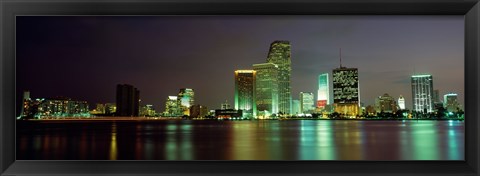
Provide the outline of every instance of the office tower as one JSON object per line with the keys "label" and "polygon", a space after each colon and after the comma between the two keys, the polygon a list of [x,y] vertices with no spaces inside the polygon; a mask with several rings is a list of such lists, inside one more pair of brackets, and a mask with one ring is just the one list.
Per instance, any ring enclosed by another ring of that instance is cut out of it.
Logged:
{"label": "office tower", "polygon": [[292,115],[302,114],[301,113],[301,109],[300,100],[292,100]]}
{"label": "office tower", "polygon": [[317,103],[316,107],[319,108],[324,109],[327,104],[330,104],[329,91],[329,77],[328,73],[324,73],[318,76],[318,90],[317,99]]}
{"label": "office tower", "polygon": [[122,85],[120,84],[117,85],[116,96],[116,107],[117,105],[116,114],[118,116],[128,116],[133,117],[131,116],[138,117],[139,115],[139,101],[140,99],[139,94],[140,94],[138,89],[131,85],[125,84]]}
{"label": "office tower", "polygon": [[433,92],[433,101],[434,103],[438,103],[441,102],[440,99],[440,93],[438,89],[435,89]]}
{"label": "office tower", "polygon": [[194,118],[203,118],[208,115],[208,110],[206,106],[199,105],[197,104],[198,105],[193,105],[190,110],[191,117]]}
{"label": "office tower", "polygon": [[301,113],[312,113],[314,108],[314,97],[313,93],[309,92],[300,92],[299,96]]}
{"label": "office tower", "polygon": [[403,96],[401,94],[400,97],[398,99],[398,105],[401,110],[404,110],[405,108],[405,100]]}
{"label": "office tower", "polygon": [[267,63],[272,63],[278,66],[278,85],[279,83],[278,90],[278,96],[279,94],[278,103],[278,111],[287,114],[291,114],[291,106],[292,102],[290,81],[291,77],[291,46],[289,41],[274,41],[270,46],[270,48],[267,59]]}
{"label": "office tower", "polygon": [[35,100],[37,105],[35,110],[33,110],[36,118],[51,117],[60,117],[64,118],[75,117],[88,117],[90,116],[88,103],[85,101],[79,101],[73,100],[69,98],[63,97],[58,97],[54,98],[44,99],[39,99]]}
{"label": "office tower", "polygon": [[25,109],[28,109],[31,99],[30,98],[30,91],[24,91],[23,96],[21,109],[19,117],[16,118],[22,118],[20,117],[26,116]]}
{"label": "office tower", "polygon": [[454,93],[444,94],[444,108],[449,112],[457,112],[458,107],[459,109],[459,104],[457,100],[458,96],[458,95]]}
{"label": "office tower", "polygon": [[255,93],[257,112],[257,116],[261,116],[263,118],[270,117],[270,115],[279,113],[279,95],[278,91],[279,83],[278,85],[279,68],[276,64],[270,63],[264,63],[260,64],[254,64],[253,67],[256,72],[255,89]]}
{"label": "office tower", "polygon": [[351,117],[357,116],[359,113],[360,100],[358,72],[358,68],[351,68],[341,67],[333,70],[333,84],[334,104],[335,112]]}
{"label": "office tower", "polygon": [[376,112],[383,112],[392,113],[397,111],[397,103],[394,98],[389,95],[390,94],[385,93],[384,95],[380,96],[375,99],[375,108]]}
{"label": "office tower", "polygon": [[153,109],[153,105],[148,104],[144,106],[142,106],[142,108],[140,110],[140,116],[147,117],[152,117],[156,116],[156,112],[154,108]]}
{"label": "office tower", "polygon": [[243,114],[243,118],[244,117],[252,118],[256,116],[255,92],[255,83],[256,71],[252,70],[236,70],[235,73],[235,109],[240,110],[242,110]]}
{"label": "office tower", "polygon": [[165,105],[165,110],[163,114],[164,116],[168,117],[172,117],[179,116],[183,115],[183,112],[180,111],[180,105],[179,100],[177,96],[168,96]]}
{"label": "office tower", "polygon": [[189,88],[181,88],[179,92],[178,97],[180,105],[181,106],[179,106],[184,115],[190,116],[190,110],[189,110],[192,105],[194,105],[194,90]]}
{"label": "office tower", "polygon": [[431,75],[412,75],[411,78],[412,94],[413,108],[412,110],[417,112],[424,113],[429,113],[434,112],[433,91],[433,79]]}

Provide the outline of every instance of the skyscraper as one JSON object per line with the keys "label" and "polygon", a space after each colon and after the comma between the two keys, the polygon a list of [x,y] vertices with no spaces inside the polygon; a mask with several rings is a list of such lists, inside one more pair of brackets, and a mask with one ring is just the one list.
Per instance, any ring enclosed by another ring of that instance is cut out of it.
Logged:
{"label": "skyscraper", "polygon": [[257,116],[264,118],[268,117],[272,114],[277,114],[279,111],[279,95],[278,88],[279,86],[278,81],[279,69],[277,65],[272,63],[264,63],[260,64],[254,64],[253,67],[256,72],[255,89],[255,96],[257,111]]}
{"label": "skyscraper", "polygon": [[333,70],[333,86],[334,102],[335,112],[348,116],[353,117],[359,114],[360,100],[358,72],[358,68],[351,68],[341,67]]}
{"label": "skyscraper", "polygon": [[278,104],[279,112],[282,112],[286,114],[291,114],[291,106],[292,102],[290,81],[291,75],[291,46],[289,41],[275,41],[271,43],[267,59],[267,62],[275,64],[278,66],[278,85],[279,83],[278,90],[279,97],[278,100]]}
{"label": "skyscraper", "polygon": [[319,108],[323,109],[328,104],[330,104],[329,89],[329,77],[328,73],[324,73],[318,76],[318,90],[316,107]]}
{"label": "skyscraper", "polygon": [[299,97],[301,109],[301,113],[312,113],[312,112],[314,108],[314,97],[313,93],[309,92],[300,92]]}
{"label": "skyscraper", "polygon": [[183,115],[185,115],[189,116],[190,114],[190,107],[194,105],[194,90],[189,88],[181,88],[178,94],[178,99],[180,104],[180,108],[183,113]]}
{"label": "skyscraper", "polygon": [[244,118],[245,117],[247,117],[252,118],[256,116],[255,90],[255,83],[256,71],[252,70],[239,70],[235,71],[235,109],[240,110],[242,110]]}
{"label": "skyscraper", "polygon": [[301,113],[300,102],[299,100],[292,100],[292,115],[296,115]]}
{"label": "skyscraper", "polygon": [[457,100],[457,96],[458,97],[456,93],[449,93],[444,95],[444,105],[445,109],[449,112],[457,112],[458,107],[459,109],[459,104]]}
{"label": "skyscraper", "polygon": [[405,100],[403,96],[401,94],[400,97],[398,99],[398,105],[401,110],[404,110],[405,108]]}
{"label": "skyscraper", "polygon": [[117,105],[116,114],[118,116],[132,116],[136,117],[139,116],[139,90],[131,85],[125,84],[122,85],[120,84],[117,85],[116,96],[116,107]]}
{"label": "skyscraper", "polygon": [[434,112],[433,88],[433,79],[431,75],[415,75],[411,76],[412,95],[413,107],[413,111],[424,113],[428,112],[429,113]]}
{"label": "skyscraper", "polygon": [[177,96],[168,96],[167,101],[166,99],[165,107],[164,116],[171,117],[180,116],[184,113],[182,111],[181,113],[179,107],[180,105],[179,100]]}

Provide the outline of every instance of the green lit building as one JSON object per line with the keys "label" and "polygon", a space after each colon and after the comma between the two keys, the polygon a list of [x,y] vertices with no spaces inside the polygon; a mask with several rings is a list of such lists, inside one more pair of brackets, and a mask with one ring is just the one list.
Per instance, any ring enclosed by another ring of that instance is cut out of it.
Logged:
{"label": "green lit building", "polygon": [[317,100],[316,107],[322,109],[324,109],[326,105],[330,104],[329,81],[329,77],[328,73],[323,73],[318,76],[318,85]]}
{"label": "green lit building", "polygon": [[235,72],[235,109],[240,110],[242,110],[243,114],[243,117],[250,118],[256,117],[255,91],[255,83],[256,71],[252,70],[238,70],[236,71]]}
{"label": "green lit building", "polygon": [[178,94],[178,98],[180,105],[179,107],[183,114],[184,115],[190,116],[190,107],[194,105],[194,90],[190,88],[181,88]]}
{"label": "green lit building", "polygon": [[278,89],[279,85],[278,83],[279,69],[277,65],[272,63],[264,63],[260,64],[254,64],[252,68],[256,71],[255,88],[255,99],[257,111],[256,117],[261,119],[268,118],[273,114],[278,114],[279,110],[279,96]]}
{"label": "green lit building", "polygon": [[275,64],[278,66],[278,93],[279,97],[278,100],[278,104],[279,112],[286,114],[291,114],[292,110],[292,101],[290,81],[291,77],[291,46],[289,41],[275,41],[271,43],[267,59],[267,62]]}
{"label": "green lit building", "polygon": [[307,114],[309,113],[313,113],[314,107],[314,97],[313,93],[309,92],[300,92],[299,96],[300,104],[301,108],[300,106],[301,113]]}

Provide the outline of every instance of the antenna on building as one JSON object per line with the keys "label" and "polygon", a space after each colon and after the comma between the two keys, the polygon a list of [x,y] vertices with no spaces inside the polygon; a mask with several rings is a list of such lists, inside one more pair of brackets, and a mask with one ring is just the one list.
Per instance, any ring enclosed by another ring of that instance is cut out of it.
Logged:
{"label": "antenna on building", "polygon": [[342,68],[342,61],[341,52],[341,48],[339,49],[340,63],[340,68]]}

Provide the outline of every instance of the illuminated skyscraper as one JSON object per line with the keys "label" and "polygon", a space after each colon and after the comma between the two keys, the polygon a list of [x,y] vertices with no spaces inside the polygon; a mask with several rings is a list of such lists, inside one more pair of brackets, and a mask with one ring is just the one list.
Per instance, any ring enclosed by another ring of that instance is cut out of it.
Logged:
{"label": "illuminated skyscraper", "polygon": [[414,75],[412,76],[411,77],[412,95],[413,107],[413,111],[419,112],[423,113],[426,112],[430,113],[434,111],[433,88],[433,79],[431,75]]}
{"label": "illuminated skyscraper", "polygon": [[300,92],[299,97],[301,109],[301,113],[312,113],[312,112],[314,108],[314,97],[313,93],[309,92]]}
{"label": "illuminated skyscraper", "polygon": [[168,97],[165,104],[165,110],[163,114],[164,116],[171,117],[180,116],[184,114],[182,113],[184,112],[180,111],[180,104],[179,100],[177,96],[168,96]]}
{"label": "illuminated skyscraper", "polygon": [[255,87],[255,96],[257,111],[257,116],[264,118],[268,117],[272,114],[278,114],[279,105],[278,80],[279,70],[278,66],[272,63],[263,63],[261,64],[254,64],[253,67],[256,72]]}
{"label": "illuminated skyscraper", "polygon": [[291,110],[292,102],[290,81],[291,75],[291,46],[289,41],[274,41],[270,46],[270,48],[266,62],[276,64],[278,67],[278,85],[279,83],[278,89],[278,93],[279,97],[278,100],[278,104],[279,112],[282,112],[286,114],[290,114]]}
{"label": "illuminated skyscraper", "polygon": [[457,112],[458,107],[459,109],[459,104],[457,100],[458,95],[454,93],[444,94],[444,105],[445,109],[449,112]]}
{"label": "illuminated skyscraper", "polygon": [[323,109],[328,104],[330,104],[329,89],[329,77],[328,73],[324,73],[318,76],[318,86],[317,103],[316,107]]}
{"label": "illuminated skyscraper", "polygon": [[179,99],[180,106],[179,106],[183,113],[183,115],[185,115],[189,116],[190,114],[190,107],[194,105],[194,90],[189,88],[181,88],[178,95],[178,101]]}
{"label": "illuminated skyscraper", "polygon": [[292,114],[295,115],[299,114],[301,113],[301,109],[300,102],[299,100],[292,100]]}
{"label": "illuminated skyscraper", "polygon": [[403,96],[401,94],[400,97],[398,99],[398,105],[401,110],[404,110],[405,108],[405,100]]}
{"label": "illuminated skyscraper", "polygon": [[116,98],[116,107],[117,105],[116,114],[118,116],[131,116],[138,117],[139,115],[139,101],[140,99],[139,94],[139,90],[131,85],[124,84],[124,85],[119,84],[117,85]]}
{"label": "illuminated skyscraper", "polygon": [[244,118],[245,117],[247,117],[252,118],[256,116],[255,90],[255,83],[256,71],[252,70],[239,70],[235,71],[235,109],[238,110],[242,110]]}
{"label": "illuminated skyscraper", "polygon": [[397,111],[397,104],[394,98],[389,95],[386,92],[385,94],[376,98],[375,103],[375,108],[376,112],[385,112],[392,113]]}
{"label": "illuminated skyscraper", "polygon": [[358,68],[351,68],[341,67],[333,70],[333,86],[334,102],[335,112],[348,116],[353,117],[359,114],[360,100],[358,72]]}

